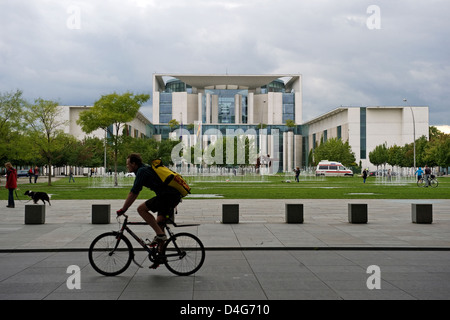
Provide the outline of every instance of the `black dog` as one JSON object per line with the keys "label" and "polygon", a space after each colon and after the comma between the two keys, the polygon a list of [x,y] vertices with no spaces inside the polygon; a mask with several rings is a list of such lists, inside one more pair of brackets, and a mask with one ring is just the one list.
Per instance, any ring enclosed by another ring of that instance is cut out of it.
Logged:
{"label": "black dog", "polygon": [[34,192],[30,190],[28,191],[26,191],[24,195],[26,195],[33,199],[34,204],[36,204],[40,199],[45,205],[45,201],[47,201],[51,207],[51,205],[50,200],[48,194],[44,192]]}

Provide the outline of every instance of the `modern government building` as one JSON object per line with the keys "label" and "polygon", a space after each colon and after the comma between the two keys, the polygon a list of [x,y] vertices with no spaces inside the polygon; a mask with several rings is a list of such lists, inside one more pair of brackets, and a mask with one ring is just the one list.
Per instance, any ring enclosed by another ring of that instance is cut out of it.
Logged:
{"label": "modern government building", "polygon": [[385,143],[389,146],[396,145],[402,146],[424,135],[429,138],[429,117],[428,107],[390,106],[340,107],[304,123],[302,118],[303,104],[302,76],[298,74],[252,75],[200,75],[178,74],[153,74],[153,111],[152,134],[157,139],[169,137],[171,130],[168,124],[173,118],[184,127],[183,142],[188,146],[195,144],[200,132],[203,140],[203,147],[215,141],[214,133],[219,132],[224,136],[229,132],[234,132],[238,129],[249,135],[256,133],[255,137],[259,152],[258,156],[270,155],[271,159],[278,163],[278,171],[292,171],[296,166],[303,167],[309,166],[308,155],[318,144],[331,138],[341,138],[344,142],[348,140],[356,159],[357,164],[361,163],[363,167],[375,168],[370,163],[368,155],[377,145]]}
{"label": "modern government building", "polygon": [[[369,153],[378,145],[386,143],[388,147],[395,144],[402,146],[422,136],[429,137],[429,111],[427,106],[377,106],[339,107],[304,123],[302,116],[303,108],[302,74],[243,75],[154,74],[152,99],[153,105],[153,118],[151,122],[140,112],[136,119],[126,127],[128,134],[137,137],[153,137],[157,139],[173,138],[180,139],[187,149],[201,141],[203,148],[215,142],[221,136],[243,134],[253,139],[258,151],[257,157],[268,157],[275,165],[271,169],[276,172],[289,172],[298,166],[303,168],[311,165],[308,158],[311,150],[323,141],[333,138],[348,140],[356,159],[357,164],[361,163],[363,167],[374,168],[369,162]],[[66,112],[66,116],[71,126],[67,131],[81,137],[82,133],[76,124],[77,114],[86,107],[70,107]],[[168,122],[174,119],[179,125],[175,132],[173,124]],[[100,137],[105,134],[99,131],[95,133]]]}

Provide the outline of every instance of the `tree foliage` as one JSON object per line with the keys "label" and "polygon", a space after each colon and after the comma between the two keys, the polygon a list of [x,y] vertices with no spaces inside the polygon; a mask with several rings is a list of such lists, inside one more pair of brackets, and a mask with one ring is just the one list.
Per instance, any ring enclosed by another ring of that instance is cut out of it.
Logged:
{"label": "tree foliage", "polygon": [[[416,167],[423,167],[427,165],[431,167],[436,166],[447,168],[450,166],[450,135],[440,132],[437,128],[432,126],[430,129],[430,137],[428,140],[424,135],[415,141],[416,155]],[[394,145],[388,148],[385,144],[377,146],[374,150],[369,153],[369,158],[371,163],[378,166],[386,163],[392,166],[409,167],[414,167],[414,143],[410,143],[403,146]]]}
{"label": "tree foliage", "polygon": [[108,142],[112,145],[113,152],[115,179],[115,185],[117,185],[117,171],[118,157],[121,147],[126,136],[120,134],[123,130],[126,123],[131,122],[136,116],[142,104],[146,102],[151,97],[146,94],[135,95],[129,91],[121,95],[116,93],[102,96],[94,105],[91,109],[81,112],[77,122],[82,128],[83,132],[90,133],[98,129],[102,129],[108,132]]}
{"label": "tree foliage", "polygon": [[62,120],[61,113],[62,111],[57,102],[46,100],[40,98],[35,100],[35,104],[27,105],[26,110],[23,115],[24,119],[30,130],[28,131],[29,137],[33,142],[33,145],[43,158],[44,158],[49,170],[48,181],[48,185],[51,185],[52,167],[54,161],[60,156],[60,152],[69,145],[66,141],[70,138],[62,131],[67,122],[68,121]]}
{"label": "tree foliage", "polygon": [[354,153],[352,151],[348,141],[344,142],[340,139],[336,138],[331,138],[326,141],[315,148],[313,154],[315,164],[322,160],[326,160],[335,161],[341,162],[344,166],[352,166],[356,165],[355,161],[356,161]]}

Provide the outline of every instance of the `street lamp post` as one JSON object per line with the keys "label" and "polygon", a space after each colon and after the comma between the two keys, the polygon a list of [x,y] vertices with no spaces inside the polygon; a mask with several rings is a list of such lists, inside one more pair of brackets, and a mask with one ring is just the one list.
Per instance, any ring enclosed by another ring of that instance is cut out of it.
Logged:
{"label": "street lamp post", "polygon": [[[414,142],[413,140],[414,156],[414,173],[416,169],[416,146],[415,129],[415,120],[414,113],[411,106],[408,108],[410,108],[412,116],[413,122],[413,136]],[[405,98],[403,100],[405,103],[405,107],[407,104],[407,99]]]}

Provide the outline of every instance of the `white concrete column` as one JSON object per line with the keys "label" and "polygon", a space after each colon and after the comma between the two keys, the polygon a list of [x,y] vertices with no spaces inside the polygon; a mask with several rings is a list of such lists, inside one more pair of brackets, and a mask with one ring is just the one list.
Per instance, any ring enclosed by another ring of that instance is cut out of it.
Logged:
{"label": "white concrete column", "polygon": [[160,122],[160,93],[158,92],[153,92],[153,124],[159,124]]}
{"label": "white concrete column", "polygon": [[287,134],[287,167],[285,164],[285,168],[287,172],[292,172],[293,170],[294,149],[294,135],[292,131],[288,131]]}
{"label": "white concrete column", "polygon": [[247,113],[248,111],[247,118],[247,123],[249,124],[253,124],[254,122],[254,96],[253,92],[249,92],[248,95],[247,104],[248,102],[247,109]]}
{"label": "white concrete column", "polygon": [[211,94],[207,93],[206,96],[206,119],[205,123],[207,123],[207,124],[211,123]]}
{"label": "white concrete column", "polygon": [[219,122],[218,117],[219,110],[218,109],[218,95],[212,95],[211,100],[211,123],[217,123]]}
{"label": "white concrete column", "polygon": [[202,92],[198,93],[198,109],[197,113],[198,111],[197,119],[198,121],[202,121],[202,93],[200,93]]}
{"label": "white concrete column", "polygon": [[235,123],[237,124],[241,123],[241,102],[240,95],[236,94],[235,97]]}

